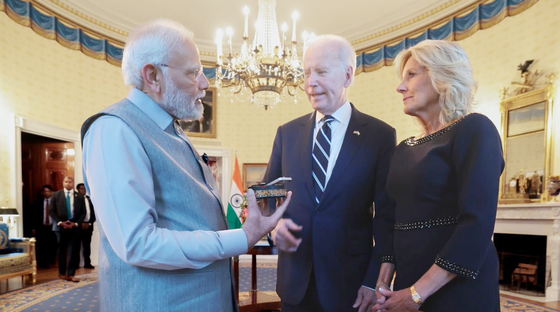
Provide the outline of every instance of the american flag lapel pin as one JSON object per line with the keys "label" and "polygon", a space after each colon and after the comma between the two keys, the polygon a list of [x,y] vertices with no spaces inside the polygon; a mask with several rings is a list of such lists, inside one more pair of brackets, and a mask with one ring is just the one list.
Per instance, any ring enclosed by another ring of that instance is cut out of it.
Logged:
{"label": "american flag lapel pin", "polygon": [[361,133],[358,131],[353,131],[353,134],[359,136],[360,136]]}

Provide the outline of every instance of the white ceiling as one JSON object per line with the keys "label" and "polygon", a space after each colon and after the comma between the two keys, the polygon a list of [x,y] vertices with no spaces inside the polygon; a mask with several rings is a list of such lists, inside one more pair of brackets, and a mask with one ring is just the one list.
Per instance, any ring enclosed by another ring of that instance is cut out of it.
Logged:
{"label": "white ceiling", "polygon": [[[151,19],[164,17],[179,21],[195,33],[195,40],[207,61],[215,50],[214,38],[217,29],[230,27],[234,28],[234,48],[240,46],[244,20],[243,7],[248,6],[250,10],[249,23],[251,41],[258,10],[258,0],[203,0],[197,1],[157,0],[37,0],[40,4],[73,21],[108,37],[123,41],[128,33],[136,26]],[[298,42],[302,41],[301,34],[304,30],[318,34],[338,34],[353,42],[356,49],[366,48],[386,40],[406,34],[442,19],[475,3],[480,3],[480,0],[344,0],[340,1],[324,0],[277,0],[276,10],[278,26],[285,22],[289,25],[287,38],[291,38],[291,14],[296,9],[300,15],[297,25]]]}

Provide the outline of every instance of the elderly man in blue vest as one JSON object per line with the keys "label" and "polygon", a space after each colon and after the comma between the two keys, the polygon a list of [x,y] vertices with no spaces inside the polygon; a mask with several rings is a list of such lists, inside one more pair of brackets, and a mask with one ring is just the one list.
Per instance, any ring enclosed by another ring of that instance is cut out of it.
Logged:
{"label": "elderly man in blue vest", "polygon": [[198,49],[192,39],[192,33],[176,22],[165,20],[156,20],[136,28],[130,35],[124,49],[122,68],[125,83],[132,88],[127,98],[88,119],[82,128],[84,174],[86,186],[95,206],[101,242],[99,261],[100,311],[200,311],[225,312],[238,310],[234,290],[231,257],[247,252],[256,242],[274,228],[289,203],[291,192],[275,214],[269,217],[262,217],[253,192],[249,191],[249,217],[242,229],[228,230],[218,190],[211,172],[178,124],[177,120],[200,120],[203,108],[201,101],[209,84],[202,70]]}

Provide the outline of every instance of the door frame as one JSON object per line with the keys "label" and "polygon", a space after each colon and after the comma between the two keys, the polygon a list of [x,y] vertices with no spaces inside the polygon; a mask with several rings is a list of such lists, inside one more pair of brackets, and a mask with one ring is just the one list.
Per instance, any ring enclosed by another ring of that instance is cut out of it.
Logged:
{"label": "door frame", "polygon": [[21,150],[22,146],[21,137],[22,132],[74,143],[74,177],[75,181],[83,181],[82,166],[82,160],[81,137],[79,132],[56,126],[14,114],[13,115],[15,134],[15,155],[13,155],[15,162],[15,177],[16,207],[20,216],[17,221],[17,233],[18,237],[23,237],[23,194],[21,186],[22,184],[22,169]]}

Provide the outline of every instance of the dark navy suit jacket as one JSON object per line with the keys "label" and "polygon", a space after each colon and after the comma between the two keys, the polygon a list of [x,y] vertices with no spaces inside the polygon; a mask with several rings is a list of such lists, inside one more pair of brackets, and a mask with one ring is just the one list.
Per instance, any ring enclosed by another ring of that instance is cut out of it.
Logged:
{"label": "dark navy suit jacket", "polygon": [[[55,224],[61,221],[67,221],[68,219],[68,212],[66,203],[66,199],[64,189],[54,192],[50,202],[50,207],[49,212],[52,222],[54,222],[53,230],[56,231],[66,232],[75,231],[79,229],[65,230]],[[86,214],[85,207],[84,196],[75,191],[74,192],[74,205],[73,218],[68,221],[72,222],[77,223],[81,226]]]}
{"label": "dark navy suit jacket", "polygon": [[[361,284],[374,288],[380,268],[383,245],[392,244],[392,237],[386,234],[393,225],[383,216],[395,207],[388,197],[385,188],[390,160],[396,144],[395,130],[384,122],[360,112],[352,105],[352,113],[341,150],[319,206],[315,204],[311,172],[313,135],[315,113],[306,115],[279,127],[265,178],[267,182],[281,176],[292,177],[292,182],[286,182],[286,189],[293,192],[291,202],[284,216],[303,226],[301,244],[295,253],[279,252],[277,291],[283,301],[292,305],[298,305],[305,295],[313,270],[321,303],[327,311],[350,311]],[[372,205],[375,201],[376,216],[373,220]],[[376,241],[375,253],[373,246],[373,236]]]}

